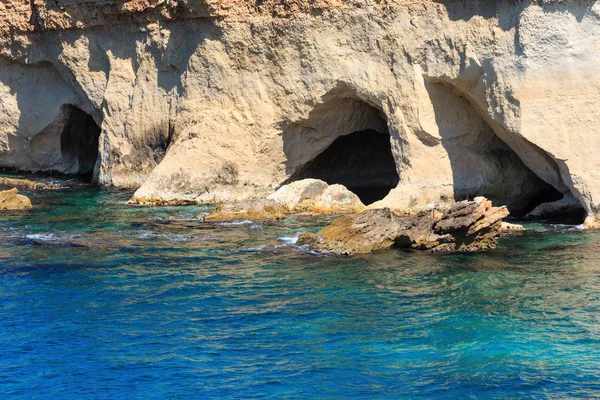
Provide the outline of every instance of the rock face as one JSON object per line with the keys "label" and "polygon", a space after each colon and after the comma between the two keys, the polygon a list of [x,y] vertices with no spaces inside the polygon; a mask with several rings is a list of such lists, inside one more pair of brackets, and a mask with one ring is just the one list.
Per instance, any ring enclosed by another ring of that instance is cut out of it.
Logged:
{"label": "rock face", "polygon": [[14,187],[13,189],[4,191],[0,191],[0,210],[10,211],[25,210],[31,210],[32,206],[31,202],[28,197],[19,194],[18,190]]}
{"label": "rock face", "polygon": [[[539,195],[552,189],[555,196],[574,198],[592,223],[600,209],[600,143],[598,103],[600,99],[600,50],[596,42],[600,34],[600,3],[588,1],[426,0],[422,1],[320,0],[253,1],[237,0],[93,0],[84,2],[3,0],[0,4],[0,166],[36,171],[51,170],[68,173],[94,173],[94,179],[102,185],[139,188],[132,201],[146,203],[219,202],[263,198],[287,180],[299,178],[344,177],[344,186],[387,185],[375,207],[420,208],[431,202],[452,201],[483,195],[524,214],[548,198]],[[320,163],[320,168],[347,169],[360,161],[360,183],[345,171],[306,176],[316,159],[340,138],[357,133],[387,135],[389,142],[388,166],[368,161],[378,154],[358,144],[369,142],[358,137],[350,154],[336,152],[336,164]],[[369,157],[341,160],[364,151]]]}
{"label": "rock face", "polygon": [[493,207],[490,201],[483,198],[478,198],[473,201],[460,202],[451,207],[440,205],[410,217],[399,217],[388,209],[375,209],[339,218],[316,234],[305,233],[300,235],[297,243],[310,245],[315,251],[348,255],[366,253],[381,249],[393,247],[417,249],[433,252],[473,252],[494,248],[502,230],[502,221],[508,214],[506,207]]}

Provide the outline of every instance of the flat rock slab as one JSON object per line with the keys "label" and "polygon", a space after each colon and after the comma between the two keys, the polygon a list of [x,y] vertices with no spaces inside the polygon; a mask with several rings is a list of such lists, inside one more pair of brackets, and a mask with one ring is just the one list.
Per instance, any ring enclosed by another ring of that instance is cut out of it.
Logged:
{"label": "flat rock slab", "polygon": [[493,207],[490,201],[481,197],[471,201],[459,202],[452,206],[444,205],[437,205],[414,216],[402,217],[395,214],[388,208],[369,210],[339,218],[316,234],[304,233],[299,236],[298,243],[309,246],[318,252],[348,255],[366,253],[381,249],[393,247],[415,249],[441,253],[464,252],[474,252],[495,248],[502,229],[502,220],[510,214],[506,207]]}
{"label": "flat rock slab", "polygon": [[38,182],[26,179],[20,179],[4,177],[0,177],[0,187],[7,187],[24,189],[41,190],[58,190],[62,188],[60,186],[48,183]]}
{"label": "flat rock slab", "polygon": [[208,216],[204,217],[204,221],[209,222],[229,222],[239,220],[264,221],[284,219],[287,211],[286,207],[273,200],[259,200],[224,204],[220,205],[212,212]]}

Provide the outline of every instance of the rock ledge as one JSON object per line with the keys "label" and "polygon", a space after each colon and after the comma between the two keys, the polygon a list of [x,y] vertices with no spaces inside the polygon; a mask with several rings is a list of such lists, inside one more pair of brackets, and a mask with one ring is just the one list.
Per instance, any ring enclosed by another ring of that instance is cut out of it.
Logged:
{"label": "rock ledge", "polygon": [[415,249],[438,253],[471,252],[487,250],[495,247],[502,230],[502,220],[510,214],[506,207],[493,207],[491,201],[479,196],[473,201],[463,201],[452,206],[437,205],[414,216],[400,217],[387,208],[370,210],[357,214],[350,215],[339,218],[316,234],[304,233],[299,236],[298,244],[309,245],[314,251],[346,255],[366,253],[381,249],[393,247]]}

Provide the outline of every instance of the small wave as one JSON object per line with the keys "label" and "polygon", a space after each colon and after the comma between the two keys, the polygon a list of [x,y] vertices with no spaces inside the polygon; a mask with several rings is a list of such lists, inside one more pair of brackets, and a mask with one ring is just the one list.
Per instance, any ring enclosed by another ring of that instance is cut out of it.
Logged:
{"label": "small wave", "polygon": [[243,253],[250,252],[259,252],[265,250],[267,246],[266,245],[262,245],[260,246],[255,247],[251,247],[244,249],[238,251]]}
{"label": "small wave", "polygon": [[166,239],[175,242],[182,242],[189,241],[193,239],[193,237],[189,236],[169,234],[164,234],[148,231],[140,231],[136,236],[140,239]]}
{"label": "small wave", "polygon": [[41,233],[39,234],[26,234],[20,237],[26,239],[40,241],[64,241],[82,237],[78,234],[61,234],[57,235],[52,233]]}
{"label": "small wave", "polygon": [[230,226],[247,225],[251,225],[255,224],[251,221],[249,220],[242,220],[238,221],[224,222],[218,223],[218,225],[225,226]]}
{"label": "small wave", "polygon": [[55,240],[57,239],[55,235],[53,234],[27,234],[23,236],[23,237],[27,239],[34,240],[48,241]]}
{"label": "small wave", "polygon": [[287,244],[296,244],[298,240],[298,235],[294,235],[296,236],[290,237],[283,236],[285,237],[279,237],[278,240],[283,242]]}
{"label": "small wave", "polygon": [[573,230],[583,231],[585,229],[583,224],[576,225],[566,224],[551,224],[552,227],[557,229],[560,230],[572,231]]}

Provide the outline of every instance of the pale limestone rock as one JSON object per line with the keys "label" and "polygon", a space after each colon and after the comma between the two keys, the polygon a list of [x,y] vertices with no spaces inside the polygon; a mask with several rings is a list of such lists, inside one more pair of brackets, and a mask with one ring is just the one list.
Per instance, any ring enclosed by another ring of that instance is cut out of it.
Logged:
{"label": "pale limestone rock", "polygon": [[67,124],[65,107],[73,106],[90,115],[101,130],[95,177],[100,184],[139,188],[132,201],[144,203],[217,202],[263,198],[289,179],[342,135],[366,129],[389,134],[391,150],[400,179],[396,188],[374,206],[416,210],[432,202],[452,202],[482,194],[497,203],[520,209],[547,184],[579,203],[592,224],[600,208],[600,148],[598,104],[600,100],[600,51],[595,39],[600,36],[600,3],[551,1],[401,1],[338,0],[266,2],[208,0],[204,2],[155,0],[55,3],[8,0],[0,8],[0,167],[75,172],[79,166],[63,154],[60,138]]}
{"label": "pale limestone rock", "polygon": [[268,196],[267,198],[285,206],[291,212],[307,212],[317,214],[335,214],[359,212],[365,209],[365,207],[357,196],[342,185],[337,184],[329,185],[325,182],[317,179],[306,179],[283,186],[275,192]]}
{"label": "pale limestone rock", "polygon": [[506,222],[502,222],[501,229],[501,231],[506,232],[515,232],[524,231],[526,230],[524,226],[519,224],[515,224]]}
{"label": "pale limestone rock", "polygon": [[258,221],[283,219],[287,213],[308,213],[320,215],[327,214],[337,214],[359,212],[365,208],[358,197],[341,185],[329,185],[324,181],[313,179],[306,179],[283,186],[265,199],[228,203],[220,205],[203,220],[207,222],[221,222],[245,220]]}

